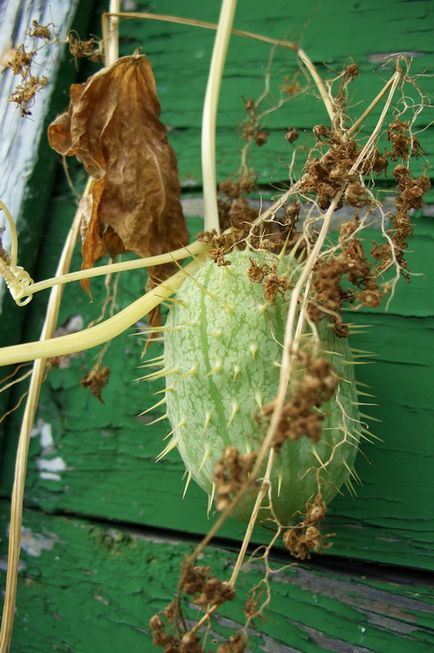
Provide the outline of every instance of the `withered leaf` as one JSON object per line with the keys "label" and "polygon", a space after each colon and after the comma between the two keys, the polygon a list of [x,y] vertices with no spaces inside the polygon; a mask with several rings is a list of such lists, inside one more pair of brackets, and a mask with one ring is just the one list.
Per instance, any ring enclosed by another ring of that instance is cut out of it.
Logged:
{"label": "withered leaf", "polygon": [[[156,86],[150,63],[144,55],[122,57],[111,66],[96,73],[84,83],[71,85],[69,108],[49,126],[48,135],[51,147],[63,155],[75,155],[94,179],[89,198],[83,205],[83,268],[90,267],[107,252],[113,256],[126,251],[132,251],[141,256],[157,255],[179,247],[189,242],[180,201],[180,188],[175,155],[167,140],[165,127],[159,119],[160,107],[156,92]],[[162,270],[157,274],[168,274]]]}

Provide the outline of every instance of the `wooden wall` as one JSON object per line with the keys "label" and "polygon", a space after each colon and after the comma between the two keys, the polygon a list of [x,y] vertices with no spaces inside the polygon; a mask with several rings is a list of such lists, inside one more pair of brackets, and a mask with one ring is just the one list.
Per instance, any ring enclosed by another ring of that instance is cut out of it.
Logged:
{"label": "wooden wall", "polygon": [[[152,394],[163,386],[136,382],[143,340],[128,333],[112,342],[103,358],[111,373],[102,404],[79,384],[99,353],[92,351],[64,358],[60,367],[51,371],[44,387],[30,452],[22,562],[13,653],[44,652],[151,651],[148,618],[170,600],[180,560],[215,518],[206,514],[206,496],[192,485],[183,501],[183,466],[176,451],[156,465],[167,423],[145,424],[159,416],[158,411],[143,419],[137,415],[156,401]],[[408,258],[413,277],[410,286],[402,282],[389,309],[364,310],[351,319],[369,327],[353,339],[353,346],[373,353],[372,364],[360,366],[358,377],[376,395],[378,405],[367,410],[379,422],[368,422],[381,441],[363,445],[356,467],[362,481],[355,498],[345,492],[334,501],[325,529],[334,534],[332,548],[323,556],[278,572],[273,581],[273,598],[267,618],[252,634],[249,650],[282,653],[314,651],[428,653],[434,644],[433,594],[430,573],[434,570],[433,393],[434,345],[434,226],[432,205],[417,216]],[[325,76],[354,60],[361,70],[352,87],[355,112],[376,94],[392,69],[383,57],[401,50],[412,55],[414,72],[423,74],[434,62],[432,34],[434,3],[429,1],[344,2],[340,0],[292,2],[240,0],[235,22],[238,28],[300,42]],[[141,46],[152,63],[171,143],[177,152],[185,205],[192,234],[201,229],[200,119],[213,33],[196,28],[148,21],[129,21],[121,24],[121,50],[124,55]],[[261,95],[271,47],[234,37],[230,48],[218,118],[218,175],[221,180],[235,172],[239,164],[240,142],[236,126],[242,120],[244,99]],[[33,224],[30,209],[22,209],[21,217],[37,261],[33,276],[39,280],[53,274],[61,244],[74,213],[74,199],[59,167],[54,171],[56,156],[41,145],[34,175],[26,179],[26,191],[39,211],[38,194],[50,190],[49,210]],[[269,143],[255,151],[252,161],[267,197],[287,183],[290,148],[283,135],[288,126],[298,127],[302,134],[327,118],[314,93],[297,97],[268,119]],[[99,316],[105,295],[104,281],[92,281],[93,304],[76,284],[67,289],[59,323],[64,332],[79,328]],[[19,417],[17,412],[5,424],[0,488],[5,531]],[[204,556],[223,574],[228,569],[244,527],[231,520]],[[208,2],[155,0],[152,11],[217,21],[218,0]],[[292,51],[275,50],[270,68],[274,95],[283,84],[302,83]],[[120,277],[116,304],[121,309],[143,292],[145,279],[141,272]],[[216,642],[243,620],[241,603],[236,602],[223,610],[212,636]],[[38,296],[25,311],[24,340],[36,338],[43,319],[44,299]],[[425,154],[415,166],[421,172],[434,151],[434,134],[427,111],[417,122]],[[55,91],[66,106],[68,85],[76,72],[73,60],[66,58]],[[6,342],[11,338],[10,325],[24,311],[6,304],[0,330]],[[260,578],[261,570],[253,564],[244,576],[243,589]],[[78,188],[85,178],[75,162],[70,169]],[[386,175],[377,182],[387,198],[392,177]],[[276,551],[276,566],[291,562],[282,548]],[[148,10],[150,2],[125,2],[126,7]],[[80,64],[80,75],[98,70],[97,64]],[[431,76],[418,79],[427,92],[434,90]],[[78,12],[84,24],[90,3],[81,2]],[[45,113],[52,117],[63,105],[57,99]],[[254,542],[264,542],[269,535],[258,528]],[[92,27],[81,27],[97,32],[97,6]],[[10,399],[10,406],[19,399],[22,387]],[[148,356],[156,355],[159,345],[154,344]],[[73,266],[81,266],[78,252]]]}

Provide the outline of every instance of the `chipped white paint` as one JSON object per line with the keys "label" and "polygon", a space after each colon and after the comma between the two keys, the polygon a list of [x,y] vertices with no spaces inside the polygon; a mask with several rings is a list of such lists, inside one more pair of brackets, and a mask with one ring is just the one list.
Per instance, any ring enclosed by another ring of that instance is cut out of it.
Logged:
{"label": "chipped white paint", "polygon": [[138,9],[138,3],[133,0],[123,0],[122,5],[122,10],[125,11],[137,11]]}
{"label": "chipped white paint", "polygon": [[[2,572],[6,572],[8,563],[7,558],[6,556],[1,556],[0,559],[0,571]],[[18,564],[18,572],[22,572],[26,569],[26,565],[21,559]]]}
{"label": "chipped white paint", "polygon": [[46,472],[42,471],[41,473],[40,471],[40,478],[43,480],[58,481],[60,482],[62,478],[60,474],[58,474],[50,472]]}
{"label": "chipped white paint", "polygon": [[31,529],[24,526],[21,531],[21,548],[27,555],[39,557],[44,550],[52,550],[56,543],[60,542],[59,536],[55,533],[50,532],[38,533],[33,533]]}
{"label": "chipped white paint", "polygon": [[40,433],[40,437],[41,447],[44,452],[46,450],[53,447],[53,440],[52,429],[51,424],[42,420],[41,419],[42,423]]}
{"label": "chipped white paint", "polygon": [[94,598],[97,601],[107,606],[110,605],[110,601],[103,596],[101,595],[95,595]]}
{"label": "chipped white paint", "polygon": [[37,461],[37,466],[39,470],[49,471],[57,473],[65,471],[67,468],[65,461],[59,456],[50,459],[38,458]]}
{"label": "chipped white paint", "polygon": [[66,335],[80,331],[84,328],[84,319],[81,314],[77,314],[70,317],[66,323],[57,329],[56,328],[55,337],[59,336]]}
{"label": "chipped white paint", "polygon": [[61,472],[63,472],[68,468],[65,462],[60,456],[52,457],[55,452],[54,440],[52,430],[52,425],[39,417],[31,432],[31,437],[40,437],[41,456],[36,459],[36,464],[39,471],[40,478],[44,480],[55,481],[61,481]]}
{"label": "chipped white paint", "polygon": [[42,452],[45,454],[53,450],[54,442],[52,432],[52,428],[51,424],[45,421],[41,418],[38,418],[34,427],[32,428],[30,436],[33,438],[39,436],[40,438],[40,444]]}
{"label": "chipped white paint", "polygon": [[44,480],[61,481],[61,473],[67,470],[67,466],[64,460],[60,456],[56,456],[58,457],[48,459],[46,458],[38,458],[36,461],[37,467],[40,473],[40,478]]}

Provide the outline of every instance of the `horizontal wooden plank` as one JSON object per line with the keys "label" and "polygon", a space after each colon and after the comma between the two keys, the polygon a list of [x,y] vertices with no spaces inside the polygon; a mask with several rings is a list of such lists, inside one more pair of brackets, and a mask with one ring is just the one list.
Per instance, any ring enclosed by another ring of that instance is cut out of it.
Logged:
{"label": "horizontal wooden plank", "polygon": [[[204,532],[211,523],[206,514],[206,496],[192,484],[185,499],[181,501],[183,467],[176,451],[158,465],[153,461],[163,446],[163,437],[170,429],[164,422],[150,427],[137,415],[157,401],[150,393],[162,389],[162,384],[133,383],[143,372],[139,367],[143,341],[127,334],[112,342],[104,359],[111,371],[110,381],[103,393],[105,403],[101,404],[80,385],[80,380],[93,363],[96,352],[70,357],[50,373],[43,392],[38,420],[32,441],[27,488],[27,502],[49,511],[63,510],[110,519],[170,528],[192,533]],[[402,283],[396,301],[405,315],[372,313],[350,315],[352,320],[371,326],[351,341],[354,347],[374,352],[371,364],[357,366],[358,379],[371,387],[380,405],[367,410],[382,423],[369,422],[371,429],[383,439],[374,445],[364,444],[356,466],[362,481],[355,499],[345,494],[334,501],[326,530],[336,534],[331,554],[433,569],[434,537],[432,503],[434,488],[431,472],[433,411],[431,393],[434,354],[431,346],[434,318],[411,317],[414,312],[432,316],[419,276],[411,286]],[[103,281],[93,280],[92,285],[94,301],[91,305],[78,285],[68,287],[59,323],[68,328],[86,323],[99,316],[104,296]],[[56,254],[74,209],[61,187],[50,220],[50,236],[43,251],[37,278],[46,278],[55,268]],[[144,273],[121,276],[118,294],[118,308],[124,307],[144,290]],[[1,475],[3,496],[7,493],[11,478],[18,419],[16,415],[8,425],[8,439]],[[29,315],[27,339],[38,334],[43,314],[43,297],[34,297]],[[414,267],[424,265],[428,275],[433,266],[428,247],[425,258],[416,255],[420,244],[428,235],[414,238]],[[409,312],[403,298],[415,288],[425,299]],[[223,529],[222,534],[235,539],[242,537],[243,526],[233,521]],[[258,529],[255,540],[261,541],[269,535]],[[156,355],[157,345],[152,345],[148,356]],[[428,234],[428,225],[423,222],[424,234]],[[155,413],[146,420],[150,421],[159,414]],[[80,266],[78,255],[74,266]]]}
{"label": "horizontal wooden plank", "polygon": [[[266,17],[262,5],[255,6],[247,0],[239,0],[235,19],[235,27],[277,38],[300,42],[324,76],[335,76],[347,63],[356,61],[361,71],[350,87],[351,113],[358,116],[380,89],[393,69],[393,63],[383,62],[393,53],[406,52],[413,58],[412,67],[415,74],[421,74],[434,65],[434,50],[427,23],[433,16],[431,3],[422,1],[412,2],[389,0],[381,3],[345,3],[335,0],[320,5],[314,0],[291,6],[284,0],[274,0],[267,4]],[[129,20],[121,23],[121,46],[123,54],[129,54],[139,44],[149,57],[153,66],[163,111],[163,119],[170,129],[170,139],[177,152],[182,181],[185,187],[201,185],[200,153],[200,126],[204,93],[214,33],[204,29],[150,21]],[[237,126],[245,116],[243,109],[246,98],[258,98],[262,92],[271,49],[270,45],[234,36],[229,51],[219,108],[217,147],[218,177],[222,179],[235,173],[239,167],[241,143]],[[326,112],[314,93],[297,95],[277,111],[268,115],[263,126],[271,132],[266,146],[253,148],[251,163],[261,182],[274,184],[286,180],[292,149],[283,137],[287,126],[295,126],[301,130],[300,142],[304,141],[314,124],[327,122]],[[295,80],[303,85],[307,80],[299,73],[294,53],[286,49],[276,48],[271,66],[271,94],[262,107],[269,108],[276,105],[282,85]],[[152,9],[155,13],[174,14],[217,22],[220,2],[199,3],[195,0],[187,0],[175,8],[170,0],[157,0]],[[434,136],[432,127],[420,135],[428,161],[434,152]],[[417,82],[428,96],[433,94],[434,84],[432,77],[418,77]],[[417,119],[415,130],[424,129],[429,123],[428,111]],[[378,118],[381,110],[380,105],[367,120],[365,134]],[[136,3],[136,11],[148,11],[148,4],[144,0]],[[423,170],[425,163],[421,158],[414,169]]]}
{"label": "horizontal wooden plank", "polygon": [[[93,653],[97,650],[138,652],[156,650],[150,643],[149,618],[172,599],[181,561],[191,549],[191,544],[160,536],[101,525],[91,521],[45,515],[27,510],[24,521],[21,566],[15,629],[11,653],[45,653],[49,650],[79,653]],[[345,571],[308,564],[290,566],[278,571],[287,561],[282,555],[270,561],[275,570],[271,582],[272,601],[263,618],[257,620],[255,629],[249,628],[249,653],[311,653],[330,650],[343,653],[428,653],[434,645],[434,595],[428,578],[396,571],[359,568]],[[243,603],[250,588],[262,579],[263,569],[260,561],[251,561],[241,576],[235,601],[225,604],[214,622],[208,637],[207,651],[214,651],[217,644],[239,628],[243,621]],[[207,549],[200,562],[211,567],[218,578],[227,578],[235,558],[233,552],[213,546]]]}

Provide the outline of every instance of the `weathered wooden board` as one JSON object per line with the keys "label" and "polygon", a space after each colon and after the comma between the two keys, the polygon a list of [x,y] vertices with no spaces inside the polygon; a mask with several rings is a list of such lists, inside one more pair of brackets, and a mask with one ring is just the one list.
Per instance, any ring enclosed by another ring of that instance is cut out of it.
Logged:
{"label": "weathered wooden board", "polygon": [[[235,19],[236,28],[300,43],[324,76],[338,74],[346,64],[355,60],[361,71],[349,90],[355,116],[361,113],[393,71],[393,53],[402,52],[413,58],[412,69],[417,75],[433,67],[434,51],[429,25],[434,21],[434,5],[428,0],[386,0],[380,3],[370,2],[356,3],[333,0],[320,4],[315,0],[291,3],[284,0],[274,0],[265,5],[247,0],[239,0]],[[171,141],[177,152],[183,186],[201,187],[200,153],[200,126],[204,93],[214,32],[204,29],[143,20],[131,20],[121,24],[122,52],[129,55],[138,44],[150,59],[154,69],[163,111],[163,119],[171,130]],[[243,109],[245,100],[251,97],[258,98],[262,93],[271,49],[270,45],[234,36],[229,51],[219,108],[217,148],[217,170],[220,180],[235,173],[239,167],[241,143],[237,126],[245,116]],[[293,150],[283,137],[288,126],[300,128],[302,140],[313,125],[328,121],[325,110],[314,92],[310,96],[298,95],[266,119],[264,126],[270,133],[268,144],[253,150],[251,163],[262,183],[273,184],[287,180],[289,161]],[[277,47],[270,67],[271,92],[263,107],[276,106],[282,85],[295,81],[302,85],[307,81],[299,72],[294,52]],[[175,5],[169,0],[159,0],[152,5],[152,12],[202,19],[216,23],[220,5],[218,1],[199,3],[195,0],[186,0]],[[434,136],[431,130],[422,136],[427,158],[431,158],[434,151]],[[416,80],[429,96],[434,92],[434,79],[427,76]],[[429,111],[416,122],[416,129],[423,129],[430,121]],[[367,130],[378,118],[382,107],[378,107],[366,123]],[[135,11],[149,11],[149,4],[144,0],[135,3]],[[422,169],[425,163],[421,158],[418,168]]]}
{"label": "weathered wooden board", "polygon": [[[111,344],[104,361],[111,369],[110,381],[103,394],[106,403],[101,404],[80,385],[80,380],[93,363],[96,351],[72,357],[50,373],[42,397],[39,419],[32,442],[27,491],[27,501],[48,511],[65,511],[193,533],[204,532],[211,524],[206,515],[206,499],[202,492],[192,485],[182,502],[182,464],[176,452],[157,465],[154,460],[164,444],[162,438],[169,428],[165,422],[149,427],[138,414],[157,400],[150,393],[163,387],[155,382],[151,389],[145,382],[134,383],[133,379],[145,373],[138,367],[144,341],[130,334],[116,340]],[[369,424],[383,442],[364,446],[356,467],[363,482],[355,499],[346,493],[334,502],[327,530],[336,534],[331,554],[433,569],[433,476],[428,472],[432,458],[433,407],[431,398],[434,355],[432,344],[434,314],[429,276],[433,273],[431,253],[434,225],[428,218],[417,221],[417,233],[411,244],[410,264],[412,271],[425,272],[423,277],[414,277],[411,286],[401,283],[389,314],[375,313],[356,314],[352,321],[370,325],[365,334],[353,337],[353,346],[375,353],[374,363],[357,367],[360,381],[369,384],[378,399],[379,407],[369,407],[369,413],[383,422]],[[55,268],[56,254],[74,210],[63,185],[54,201],[50,222],[50,237],[41,253],[38,278],[46,278]],[[92,305],[78,286],[67,288],[60,324],[71,327],[71,321],[87,323],[99,315],[104,295],[102,281],[93,280],[94,301]],[[145,280],[142,272],[121,277],[118,294],[119,309],[143,292]],[[1,491],[6,495],[13,467],[14,446],[18,423],[16,416],[10,423],[3,467]],[[43,314],[43,298],[35,297],[29,320],[28,340],[38,334]],[[234,538],[242,537],[242,527],[234,521],[226,526],[221,534]],[[192,231],[200,229],[200,221],[191,219]],[[268,536],[258,530],[257,541]],[[147,416],[149,422],[159,413]],[[155,355],[155,344],[148,355]]]}
{"label": "weathered wooden board", "polygon": [[[18,3],[6,2],[0,3],[0,22],[2,26],[0,37],[0,58],[2,62],[0,79],[0,197],[17,221],[17,226],[20,233],[20,250],[28,268],[32,268],[35,257],[39,229],[51,191],[50,178],[54,175],[55,159],[50,156],[44,167],[44,174],[38,176],[38,166],[41,157],[45,159],[47,151],[44,129],[57,79],[59,68],[65,54],[64,42],[75,13],[78,0],[46,2],[28,0]],[[25,119],[16,105],[7,100],[22,80],[19,75],[14,75],[10,68],[4,65],[11,51],[23,45],[27,51],[38,49],[31,73],[47,77],[47,86],[39,92],[29,107],[32,114]],[[46,42],[29,36],[27,32],[32,26],[32,20],[51,27],[52,39]],[[3,236],[3,244],[7,249],[10,241],[7,228]],[[29,234],[30,219],[35,230]],[[0,300],[5,286],[0,283]],[[0,215],[0,227],[4,227],[4,220]]]}
{"label": "weathered wooden board", "polygon": [[[156,650],[150,642],[148,619],[171,600],[181,560],[191,549],[190,543],[128,529],[117,529],[88,520],[48,516],[30,510],[26,512],[16,625],[11,653],[45,653],[49,650],[78,653],[93,653],[98,650],[116,653],[122,649],[134,653]],[[322,651],[349,653],[429,653],[434,645],[434,599],[433,586],[428,577],[383,569],[366,577],[364,569],[327,570],[312,564],[289,566],[274,574],[272,580],[272,598],[265,620],[257,619],[256,628],[249,630],[249,653],[315,653]],[[248,574],[242,576],[236,600],[223,606],[207,640],[209,650],[239,628],[243,621],[242,605],[248,590],[261,579],[263,572],[261,562],[249,562]],[[215,547],[208,547],[200,564],[209,564],[220,578],[226,578],[235,553]],[[287,561],[281,556],[271,562],[275,570]]]}
{"label": "weathered wooden board", "polygon": [[[44,235],[45,225],[58,159],[49,148],[45,135],[46,126],[59,112],[65,104],[65,88],[56,84],[59,73],[65,86],[73,81],[77,73],[74,62],[66,50],[64,43],[68,31],[71,27],[77,5],[77,0],[62,0],[45,1],[28,0],[24,2],[0,1],[0,60],[12,49],[24,43],[27,50],[41,46],[25,33],[32,25],[32,19],[46,25],[48,24],[57,37],[40,49],[35,59],[34,74],[45,75],[49,80],[46,87],[37,95],[29,117],[23,118],[16,106],[8,102],[9,95],[20,81],[8,67],[0,70],[0,198],[6,204],[16,221],[19,237],[19,262],[32,275],[39,248],[39,244]],[[20,341],[25,314],[24,309],[19,312],[0,278],[0,345],[13,344]],[[92,8],[92,2],[83,3],[73,26],[80,31],[86,30]],[[0,410],[3,415],[9,395],[5,392],[0,395]],[[7,228],[1,235],[4,247],[9,248],[9,234]],[[3,217],[0,212],[0,230],[3,226]],[[3,430],[0,424],[0,439]]]}

